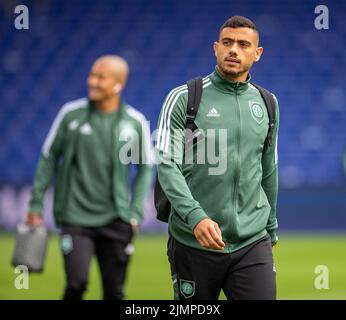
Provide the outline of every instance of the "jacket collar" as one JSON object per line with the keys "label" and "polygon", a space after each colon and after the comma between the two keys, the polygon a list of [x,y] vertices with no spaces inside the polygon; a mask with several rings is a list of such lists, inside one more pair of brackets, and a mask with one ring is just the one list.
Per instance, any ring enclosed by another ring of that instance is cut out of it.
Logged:
{"label": "jacket collar", "polygon": [[214,71],[210,76],[210,78],[212,82],[216,87],[222,91],[229,93],[235,93],[240,94],[244,92],[248,89],[250,80],[251,80],[251,76],[249,73],[247,80],[244,82],[233,82],[224,78],[221,74],[217,66],[216,66]]}
{"label": "jacket collar", "polygon": [[[117,112],[119,116],[122,116],[123,114],[126,110],[127,103],[125,101],[121,99],[119,105],[119,106],[116,112]],[[88,100],[89,107],[89,111],[98,111],[97,107],[93,101]]]}

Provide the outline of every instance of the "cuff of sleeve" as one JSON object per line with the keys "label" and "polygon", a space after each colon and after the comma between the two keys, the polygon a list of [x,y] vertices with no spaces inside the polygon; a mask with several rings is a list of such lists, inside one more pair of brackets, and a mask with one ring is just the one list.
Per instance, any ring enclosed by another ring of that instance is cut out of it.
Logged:
{"label": "cuff of sleeve", "polygon": [[133,225],[138,225],[139,223],[137,219],[135,218],[131,218],[130,220],[130,224]]}
{"label": "cuff of sleeve", "polygon": [[276,229],[272,230],[267,230],[267,231],[271,238],[272,245],[275,245],[278,241],[278,237],[276,233]]}
{"label": "cuff of sleeve", "polygon": [[193,231],[195,227],[200,221],[204,219],[209,218],[205,212],[200,208],[196,208],[196,209],[189,213],[186,218],[186,221],[190,227],[191,230]]}
{"label": "cuff of sleeve", "polygon": [[140,223],[142,220],[142,214],[137,210],[133,208],[132,207],[130,218],[130,223],[136,224],[140,224]]}
{"label": "cuff of sleeve", "polygon": [[29,210],[31,212],[33,212],[39,214],[41,217],[43,213],[42,212],[43,210],[42,205],[36,204],[31,204]]}

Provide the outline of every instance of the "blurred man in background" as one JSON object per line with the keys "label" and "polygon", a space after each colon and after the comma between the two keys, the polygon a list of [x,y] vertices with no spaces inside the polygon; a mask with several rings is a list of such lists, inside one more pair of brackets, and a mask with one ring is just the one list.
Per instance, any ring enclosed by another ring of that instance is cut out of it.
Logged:
{"label": "blurred man in background", "polygon": [[[180,299],[218,299],[221,289],[228,299],[276,299],[276,277],[272,253],[272,247],[277,241],[276,231],[277,227],[276,208],[278,185],[277,142],[278,118],[278,107],[276,99],[267,91],[275,119],[275,127],[269,127],[269,113],[258,89],[250,83],[250,70],[254,62],[259,61],[263,50],[259,45],[259,36],[255,24],[245,17],[235,16],[223,23],[219,33],[219,41],[214,43],[214,50],[217,61],[215,71],[203,79],[203,92],[195,123],[205,139],[199,141],[193,150],[194,162],[188,163],[175,151],[184,149],[184,136],[180,134],[185,130],[187,121],[186,114],[188,95],[187,85],[171,90],[162,108],[158,126],[158,141],[156,147],[159,155],[158,176],[162,188],[173,208],[169,218],[169,231],[168,254],[171,267],[175,298]],[[201,143],[208,147],[212,144],[225,164],[220,173],[215,173],[215,162],[208,163],[210,154],[209,147],[207,162],[200,161],[201,154],[197,154]]]}
{"label": "blurred man in background", "polygon": [[[42,223],[43,200],[45,192],[56,173],[54,204],[54,215],[56,224],[61,228],[61,242],[67,283],[63,299],[81,299],[87,287],[89,267],[93,254],[97,257],[102,278],[104,299],[124,299],[123,288],[129,256],[133,250],[131,242],[143,215],[145,196],[150,188],[152,172],[150,137],[150,130],[144,116],[122,100],[121,95],[128,77],[128,63],[119,56],[103,56],[96,60],[92,67],[87,80],[88,88],[88,98],[69,102],[62,107],[55,119],[43,146],[33,185],[30,209],[26,219],[26,224],[35,225]],[[131,200],[129,194],[129,166],[135,162],[137,169]]]}

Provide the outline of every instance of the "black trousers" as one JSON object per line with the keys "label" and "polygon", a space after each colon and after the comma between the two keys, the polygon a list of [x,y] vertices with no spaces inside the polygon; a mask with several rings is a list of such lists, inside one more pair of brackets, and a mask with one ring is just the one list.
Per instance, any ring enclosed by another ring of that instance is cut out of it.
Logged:
{"label": "black trousers", "polygon": [[93,256],[96,255],[101,273],[103,288],[103,298],[106,300],[114,299],[118,300],[124,298],[124,294],[123,290],[129,258],[133,250],[131,242],[133,235],[131,224],[125,222],[120,219],[116,219],[106,226],[98,227],[85,227],[69,225],[62,226],[60,242],[63,254],[66,279],[66,286],[63,299],[68,300],[81,300],[87,287],[90,263]]}
{"label": "black trousers", "polygon": [[222,289],[228,299],[237,300],[276,300],[276,274],[273,260],[271,240],[268,234],[267,236],[233,253],[228,254],[211,252],[200,250],[183,245],[170,236],[168,242],[168,248],[167,252],[169,261],[170,262],[175,299],[204,300],[217,300]]}

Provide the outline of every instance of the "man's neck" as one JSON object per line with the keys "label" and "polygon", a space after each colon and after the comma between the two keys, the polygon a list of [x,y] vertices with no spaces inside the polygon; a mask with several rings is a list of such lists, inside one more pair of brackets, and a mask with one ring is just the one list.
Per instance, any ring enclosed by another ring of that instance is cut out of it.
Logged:
{"label": "man's neck", "polygon": [[247,80],[248,76],[248,71],[238,75],[234,75],[226,74],[218,67],[217,68],[220,73],[225,79],[230,81],[233,82],[245,82]]}
{"label": "man's neck", "polygon": [[98,102],[95,103],[96,107],[103,113],[110,113],[115,111],[118,110],[120,103],[120,96],[116,96],[109,99]]}

